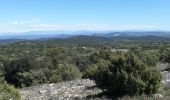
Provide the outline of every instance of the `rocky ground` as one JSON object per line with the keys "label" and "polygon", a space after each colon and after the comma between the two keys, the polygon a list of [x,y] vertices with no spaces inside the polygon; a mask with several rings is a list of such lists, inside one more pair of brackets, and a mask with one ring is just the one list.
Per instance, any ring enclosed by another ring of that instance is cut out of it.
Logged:
{"label": "rocky ground", "polygon": [[170,64],[168,63],[158,63],[156,67],[157,67],[157,69],[161,71],[162,79],[162,84],[169,84],[170,82]]}
{"label": "rocky ground", "polygon": [[[91,95],[95,95],[103,92],[95,86],[97,85],[92,81],[88,79],[78,79],[80,80],[76,80],[65,82],[54,84],[45,84],[37,86],[27,87],[29,88],[24,88],[20,90],[21,96],[21,100],[76,100],[74,99],[79,100],[86,99],[87,96]],[[157,68],[161,71],[162,77],[162,85],[159,92],[158,93],[153,95],[152,99],[149,98],[148,100],[169,100],[170,96],[170,72],[169,67],[170,69],[170,64],[159,63],[158,65],[157,63]],[[126,99],[128,98],[124,99],[119,99],[122,100],[132,100],[131,99]],[[135,100],[139,100],[137,99],[132,99]]]}
{"label": "rocky ground", "polygon": [[161,71],[162,79],[161,84],[162,82],[160,89],[157,94],[153,95],[159,98],[161,98],[161,100],[170,100],[169,97],[170,99],[170,64],[168,63],[158,63],[156,67],[159,68],[157,69]]}
{"label": "rocky ground", "polygon": [[96,86],[94,82],[88,79],[80,79],[82,80],[77,80],[71,81],[55,84],[46,84],[38,86],[34,86],[27,88],[25,88],[20,91],[21,95],[21,100],[72,100],[77,99],[77,100],[81,99],[85,99],[87,97],[85,96],[94,95],[102,92],[101,90],[95,87]]}

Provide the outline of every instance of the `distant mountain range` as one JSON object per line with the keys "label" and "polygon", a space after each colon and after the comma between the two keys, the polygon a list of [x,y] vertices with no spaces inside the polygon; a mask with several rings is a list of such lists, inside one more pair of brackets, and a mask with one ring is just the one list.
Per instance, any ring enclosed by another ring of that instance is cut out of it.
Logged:
{"label": "distant mountain range", "polygon": [[112,32],[104,34],[96,34],[98,33],[94,34],[92,34],[96,36],[109,37],[135,37],[150,36],[165,37],[170,37],[170,32],[166,32],[162,31],[163,32],[154,31],[150,31],[146,32],[148,31],[141,32],[143,31],[139,32],[133,32],[135,31],[131,32],[127,32],[126,31],[122,32]]}
{"label": "distant mountain range", "polygon": [[66,38],[78,35],[96,36],[101,37],[135,37],[148,36],[152,36],[161,37],[170,38],[170,32],[166,31],[90,31],[86,30],[74,31],[67,31],[62,30],[58,31],[35,31],[19,33],[1,33],[0,36],[1,41],[3,39],[32,39],[30,40],[35,39],[40,39],[57,38]]}

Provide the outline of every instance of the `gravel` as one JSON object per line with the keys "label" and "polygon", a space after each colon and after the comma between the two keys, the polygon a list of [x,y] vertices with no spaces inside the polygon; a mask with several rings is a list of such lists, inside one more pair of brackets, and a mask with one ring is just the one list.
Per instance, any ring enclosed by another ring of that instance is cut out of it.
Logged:
{"label": "gravel", "polygon": [[95,82],[88,79],[78,79],[80,80],[76,80],[65,82],[54,84],[45,84],[37,86],[35,86],[24,88],[20,90],[21,96],[21,100],[73,100],[77,99],[77,100],[81,99],[85,99],[86,97],[86,96],[99,94],[99,93],[103,92],[101,90],[95,87],[96,86]]}

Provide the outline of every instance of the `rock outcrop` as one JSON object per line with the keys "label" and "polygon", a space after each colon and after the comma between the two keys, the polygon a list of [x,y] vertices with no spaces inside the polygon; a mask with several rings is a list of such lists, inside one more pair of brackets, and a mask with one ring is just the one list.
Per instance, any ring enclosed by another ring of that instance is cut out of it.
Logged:
{"label": "rock outcrop", "polygon": [[101,90],[95,87],[97,85],[94,82],[88,79],[80,79],[82,80],[77,80],[65,82],[54,84],[46,84],[38,86],[34,86],[26,88],[22,88],[24,89],[20,90],[21,96],[21,100],[63,100],[82,99],[86,98],[86,96],[90,95],[94,95],[102,92]]}

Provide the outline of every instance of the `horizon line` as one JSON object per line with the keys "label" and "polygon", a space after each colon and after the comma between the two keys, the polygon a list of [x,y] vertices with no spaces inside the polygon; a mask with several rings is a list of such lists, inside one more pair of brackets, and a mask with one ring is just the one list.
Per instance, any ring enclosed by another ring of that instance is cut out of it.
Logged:
{"label": "horizon line", "polygon": [[49,30],[41,31],[37,30],[37,31],[36,30],[30,31],[16,32],[0,32],[0,34],[3,33],[25,33],[34,32],[54,32],[61,31],[74,32],[84,31],[88,31],[91,32],[89,31],[94,32],[170,32],[170,30],[87,30],[89,29],[85,30],[69,30],[65,29],[67,30]]}

